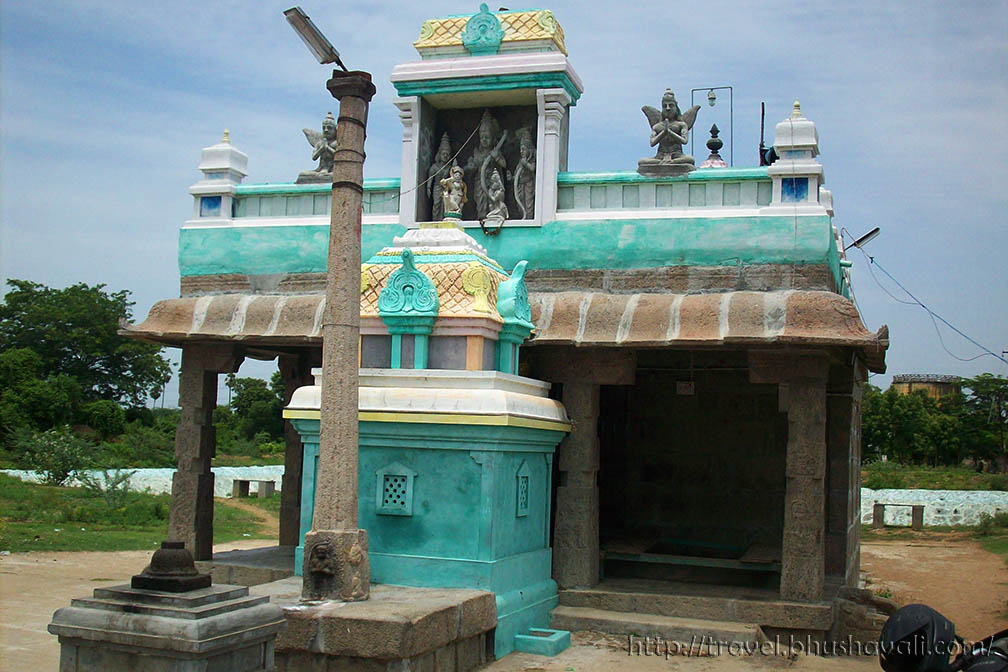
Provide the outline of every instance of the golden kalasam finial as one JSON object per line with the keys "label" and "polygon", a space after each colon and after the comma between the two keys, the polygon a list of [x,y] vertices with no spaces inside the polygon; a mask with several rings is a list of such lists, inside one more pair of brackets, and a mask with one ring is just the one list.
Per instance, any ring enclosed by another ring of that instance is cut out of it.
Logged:
{"label": "golden kalasam finial", "polygon": [[230,144],[230,140],[229,129],[225,129],[223,135],[223,137],[221,142],[224,144]]}
{"label": "golden kalasam finial", "polygon": [[793,106],[793,110],[791,116],[793,118],[797,118],[802,116],[799,100],[795,100]]}

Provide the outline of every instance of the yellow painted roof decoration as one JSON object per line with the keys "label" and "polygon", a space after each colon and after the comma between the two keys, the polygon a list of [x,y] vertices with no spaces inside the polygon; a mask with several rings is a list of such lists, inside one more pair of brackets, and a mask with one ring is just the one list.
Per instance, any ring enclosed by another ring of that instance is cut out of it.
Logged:
{"label": "yellow painted roof decoration", "polygon": [[[520,48],[520,42],[543,41],[552,42],[556,49],[567,55],[563,30],[550,10],[533,9],[517,11],[502,11],[493,13],[500,22],[504,35],[501,44]],[[422,24],[419,38],[414,43],[415,48],[421,52],[427,49],[463,46],[462,34],[471,16],[454,16],[445,18],[429,19]]]}
{"label": "yellow painted roof decoration", "polygon": [[[478,262],[454,261],[443,263],[417,263],[416,268],[431,278],[437,290],[439,302],[438,318],[487,318],[503,324],[503,320],[496,308],[497,288],[508,276]],[[363,264],[362,271],[360,309],[360,317],[378,317],[378,298],[389,277],[400,266],[393,264]]]}

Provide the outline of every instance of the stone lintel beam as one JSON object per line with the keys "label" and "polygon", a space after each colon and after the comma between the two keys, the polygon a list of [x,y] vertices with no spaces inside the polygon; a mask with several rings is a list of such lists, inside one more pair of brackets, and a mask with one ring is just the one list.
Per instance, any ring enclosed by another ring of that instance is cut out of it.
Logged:
{"label": "stone lintel beam", "polygon": [[537,377],[548,381],[561,383],[578,382],[591,382],[597,385],[631,385],[635,383],[636,352],[630,349],[612,348],[586,348],[542,346],[527,348],[523,351]]}

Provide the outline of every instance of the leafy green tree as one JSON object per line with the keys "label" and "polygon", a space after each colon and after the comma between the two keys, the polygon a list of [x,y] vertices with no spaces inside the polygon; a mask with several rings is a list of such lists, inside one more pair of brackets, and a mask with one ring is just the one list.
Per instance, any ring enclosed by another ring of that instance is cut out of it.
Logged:
{"label": "leafy green tree", "polygon": [[0,427],[6,434],[18,428],[39,429],[48,429],[58,425],[67,425],[72,423],[78,415],[82,393],[79,384],[69,376],[58,374],[43,378],[43,362],[37,353],[26,347],[0,351]]}
{"label": "leafy green tree", "polygon": [[966,411],[966,439],[969,443],[971,456],[979,458],[994,459],[1002,471],[1008,469],[1008,390],[1008,379],[985,372],[979,376],[963,380],[963,385],[970,390],[965,403]]}
{"label": "leafy green tree", "polygon": [[127,290],[108,293],[102,284],[91,287],[82,282],[63,289],[53,289],[41,284],[23,280],[10,279],[6,282],[10,288],[0,307],[0,352],[24,348],[37,354],[40,362],[36,369],[36,381],[63,375],[77,382],[84,401],[108,399],[130,406],[142,406],[151,391],[160,388],[170,377],[169,365],[158,346],[124,338],[117,333],[120,322],[132,319],[132,304]]}
{"label": "leafy green tree", "polygon": [[283,384],[277,371],[269,383],[259,378],[234,378],[227,381],[231,394],[231,407],[237,432],[240,436],[251,440],[264,433],[268,439],[278,439],[284,435],[284,421],[282,417],[283,403],[282,391]]}

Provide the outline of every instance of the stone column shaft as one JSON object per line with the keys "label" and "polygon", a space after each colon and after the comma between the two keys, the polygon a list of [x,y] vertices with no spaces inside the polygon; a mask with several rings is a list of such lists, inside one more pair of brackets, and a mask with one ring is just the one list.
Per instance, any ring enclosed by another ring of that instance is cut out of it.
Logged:
{"label": "stone column shaft", "polygon": [[561,475],[557,496],[553,548],[553,576],[561,588],[588,587],[598,584],[599,570],[599,509],[597,479],[599,464],[599,442],[597,427],[599,414],[600,388],[598,384],[589,382],[565,382],[563,388],[563,402],[573,426],[571,433],[559,444],[557,451],[558,465]]}
{"label": "stone column shaft", "polygon": [[169,537],[183,542],[197,560],[208,560],[212,557],[214,475],[210,469],[215,452],[215,431],[213,425],[213,413],[217,400],[217,382],[218,371],[236,371],[241,359],[235,358],[231,349],[197,345],[183,347],[181,367],[179,374],[179,399],[181,415],[175,438],[175,451],[177,466],[172,482],[172,496],[169,519]]}
{"label": "stone column shaft", "polygon": [[[285,445],[285,466],[282,481],[279,529],[279,545],[297,546],[301,543],[300,534],[301,485],[303,463],[303,447],[300,435],[289,421],[284,422]],[[284,406],[288,404],[295,390],[301,387],[312,383],[310,360],[307,353],[296,357],[281,355],[278,359],[278,365],[284,384]]]}
{"label": "stone column shaft", "polygon": [[334,71],[326,87],[340,103],[337,131],[338,144],[334,157],[332,198],[325,306],[323,317],[323,374],[321,399],[320,447],[312,532],[306,534],[302,596],[307,599],[363,600],[369,597],[369,569],[366,532],[358,528],[358,368],[361,243],[361,214],[364,152],[368,105],[376,90],[368,73]]}

